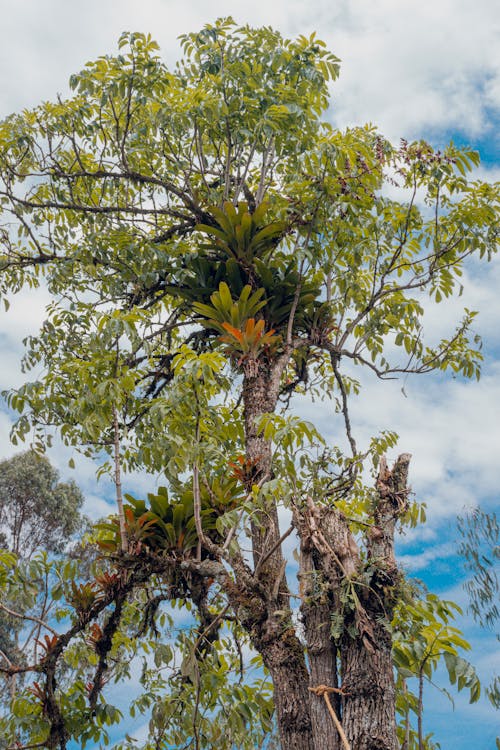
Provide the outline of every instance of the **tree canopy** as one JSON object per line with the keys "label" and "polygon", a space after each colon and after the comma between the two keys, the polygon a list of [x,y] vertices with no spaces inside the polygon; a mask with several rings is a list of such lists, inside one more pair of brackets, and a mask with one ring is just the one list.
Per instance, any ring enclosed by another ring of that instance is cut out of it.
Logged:
{"label": "tree canopy", "polygon": [[[270,28],[254,29],[225,19],[182,38],[183,58],[171,72],[160,59],[154,40],[142,34],[123,34],[117,55],[101,57],[70,79],[72,96],[5,119],[0,125],[1,291],[6,295],[44,282],[54,297],[38,335],[28,338],[24,366],[38,375],[7,396],[9,405],[21,413],[13,432],[41,449],[49,431],[56,428],[65,443],[96,458],[115,480],[118,514],[96,528],[92,541],[103,551],[92,580],[76,582],[74,567],[59,572],[54,594],[63,602],[60,630],[48,625],[43,654],[30,667],[38,675],[30,696],[18,698],[6,730],[23,742],[64,749],[71,738],[95,742],[119,714],[101,695],[108,679],[126,679],[130,657],[143,651],[143,693],[131,710],[153,711],[147,747],[257,747],[271,729],[270,684],[231,678],[236,666],[244,677],[242,646],[250,645],[271,680],[281,750],[361,750],[432,747],[422,730],[422,690],[444,652],[450,680],[478,697],[478,677],[459,652],[468,646],[453,626],[454,605],[417,592],[397,566],[394,553],[394,527],[421,522],[422,512],[408,490],[409,454],[402,454],[390,468],[383,454],[398,441],[388,424],[365,445],[358,445],[348,406],[360,388],[356,374],[364,369],[380,379],[441,371],[478,378],[482,356],[470,309],[442,341],[425,329],[425,308],[460,293],[464,263],[493,256],[498,244],[500,187],[468,178],[478,154],[452,145],[439,152],[423,141],[392,145],[370,125],[337,131],[324,117],[340,62],[315,35],[288,40]],[[333,444],[293,410],[303,397],[328,400],[337,437]],[[172,606],[193,607],[195,625],[178,637],[175,650],[164,639]],[[123,494],[127,470],[149,471],[152,487],[147,499]],[[300,563],[287,569],[282,549],[293,530]],[[405,680],[418,680],[419,696],[413,696]]]}
{"label": "tree canopy", "polygon": [[61,553],[73,534],[81,527],[80,509],[83,503],[83,495],[74,482],[59,482],[59,473],[52,466],[46,457],[38,455],[31,450],[0,462],[0,530],[3,540],[3,545],[20,557],[30,559],[36,551],[42,548],[47,551]]}
{"label": "tree canopy", "polygon": [[[18,559],[19,586],[3,590],[0,605],[0,654],[3,664],[25,666],[30,658],[36,639],[41,637],[44,622],[54,604],[51,593],[52,587],[40,564],[48,552],[60,554],[70,545],[72,537],[83,530],[83,520],[79,512],[83,502],[83,495],[74,482],[59,482],[59,474],[46,457],[37,455],[34,451],[27,451],[0,462],[0,547],[9,551],[5,560],[13,566],[14,557]],[[13,675],[10,682],[10,691],[1,694],[0,704],[8,703],[7,695],[15,696],[18,685],[18,675]],[[28,622],[36,625],[26,630],[25,626]],[[7,746],[0,739],[1,749]],[[40,622],[36,623],[35,614],[39,616]]]}

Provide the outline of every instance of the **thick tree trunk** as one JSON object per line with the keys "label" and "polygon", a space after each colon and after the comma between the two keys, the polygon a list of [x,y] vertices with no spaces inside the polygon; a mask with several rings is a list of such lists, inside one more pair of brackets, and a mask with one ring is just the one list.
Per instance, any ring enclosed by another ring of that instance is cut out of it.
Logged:
{"label": "thick tree trunk", "polygon": [[[300,572],[301,618],[303,623],[310,677],[310,688],[313,689],[323,685],[329,687],[338,688],[337,662],[337,650],[331,636],[332,597],[324,584],[324,577],[314,561],[315,553],[307,539],[301,543]],[[339,734],[334,725],[324,698],[310,691],[310,712],[315,750],[339,750],[341,746]],[[333,709],[340,721],[340,702],[338,694],[332,694],[330,698]]]}
{"label": "thick tree trunk", "polygon": [[282,621],[272,618],[258,627],[252,638],[253,645],[261,653],[265,665],[269,671],[273,682],[275,708],[282,750],[318,750],[314,744],[309,709],[309,678],[304,659],[303,647],[297,638],[293,627],[284,630]]}
{"label": "thick tree trunk", "polygon": [[344,700],[342,723],[344,730],[353,748],[357,750],[397,750],[399,745],[396,735],[395,708],[395,693],[390,635],[384,626],[373,623],[373,640],[375,645],[370,651],[360,637],[353,639],[346,635],[343,645],[341,665],[343,682]]}
{"label": "thick tree trunk", "polygon": [[[336,664],[332,658],[326,634],[314,633],[314,623],[326,618],[320,596],[316,593],[316,610],[312,607],[311,584],[307,582],[307,575],[318,576],[317,585],[328,584],[331,601],[330,623],[335,613],[343,632],[340,641],[340,672],[342,679],[342,708],[337,705],[336,712],[351,748],[358,750],[397,750],[399,746],[396,734],[395,707],[395,691],[392,656],[392,645],[389,627],[397,594],[399,576],[394,556],[394,530],[397,519],[406,509],[407,483],[409,456],[403,453],[389,472],[384,458],[381,463],[373,512],[373,524],[367,538],[367,551],[372,574],[367,582],[365,567],[347,521],[335,506],[318,505],[309,497],[306,509],[296,513],[295,520],[301,538],[303,601],[302,608],[311,669],[319,684],[336,687]],[[327,736],[323,727],[325,713],[313,706],[311,714],[316,747],[334,748],[342,746]]]}
{"label": "thick tree trunk", "polygon": [[[306,666],[303,648],[292,624],[284,561],[281,548],[277,506],[274,500],[263,506],[252,518],[252,546],[256,583],[260,592],[255,614],[244,619],[254,646],[260,653],[273,681],[276,712],[282,750],[341,750],[343,743],[323,698],[307,690],[321,686],[337,688],[337,653],[331,635],[332,613],[343,618],[343,633],[340,643],[340,660],[342,701],[332,696],[332,704],[352,750],[397,750],[394,683],[390,633],[386,624],[391,620],[398,575],[394,559],[394,526],[399,514],[406,508],[406,481],[409,456],[401,456],[391,473],[383,460],[377,484],[378,493],[374,508],[374,523],[367,541],[367,552],[374,571],[369,586],[357,582],[364,565],[348,523],[336,507],[316,506],[310,497],[306,509],[295,514],[295,521],[301,540],[301,611],[308,654],[309,673]],[[275,412],[284,359],[271,367],[254,361],[245,373],[243,386],[247,487],[271,477],[271,445],[257,430],[257,420],[262,414]],[[324,583],[324,592],[314,589]]]}
{"label": "thick tree trunk", "polygon": [[400,747],[396,735],[394,675],[392,657],[392,643],[388,625],[392,619],[399,578],[394,553],[394,530],[397,519],[407,508],[409,454],[402,454],[396,461],[392,470],[388,470],[385,458],[381,459],[374,510],[374,524],[368,537],[367,549],[369,561],[374,570],[370,583],[360,594],[360,601],[370,629],[370,639],[359,637],[353,639],[345,634],[342,652],[343,688],[346,694],[344,701],[343,723],[346,733],[356,750],[396,750]]}
{"label": "thick tree trunk", "polygon": [[[280,534],[277,506],[272,500],[257,513],[252,521],[252,547],[256,578],[262,592],[262,615],[260,619],[249,624],[252,643],[261,655],[273,681],[275,706],[282,750],[318,750],[314,747],[309,708],[309,677],[306,666],[303,646],[298,639],[291,621],[290,596],[285,574],[285,563],[279,542]],[[256,420],[264,413],[275,412],[281,375],[285,362],[275,362],[272,369],[258,362],[256,369],[247,371],[244,378],[243,393],[247,469],[250,473],[248,485],[271,477],[271,445],[257,430]]]}
{"label": "thick tree trunk", "polygon": [[[243,392],[245,435],[245,454],[248,476],[247,483],[250,490],[253,483],[271,478],[271,443],[257,430],[257,419],[265,413],[274,413],[278,398],[281,369],[266,369],[257,362],[259,369],[254,376],[246,375],[244,379]],[[256,517],[252,527],[252,547],[255,567],[257,567],[262,556],[275,545],[279,538],[279,527],[276,503],[272,502]],[[272,568],[282,563],[281,548],[277,548],[269,559],[268,567]],[[261,576],[265,566],[260,569]]]}

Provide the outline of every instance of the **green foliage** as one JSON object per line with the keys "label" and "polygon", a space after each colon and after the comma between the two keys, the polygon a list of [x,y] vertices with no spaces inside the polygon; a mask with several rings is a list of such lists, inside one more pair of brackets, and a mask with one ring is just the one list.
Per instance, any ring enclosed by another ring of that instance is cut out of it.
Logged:
{"label": "green foliage", "polygon": [[[6,548],[2,552],[2,567],[0,571],[0,586],[3,590],[0,601],[18,616],[0,608],[0,649],[3,658],[24,665],[34,644],[37,632],[23,633],[23,615],[32,615],[39,607],[48,606],[48,566],[45,558],[36,558],[37,552],[62,554],[64,548],[83,526],[83,519],[80,512],[84,497],[74,482],[63,483],[59,481],[59,473],[53,468],[48,459],[31,450],[0,462],[0,546]],[[26,579],[17,587],[8,588],[9,571],[17,566],[18,558],[26,562]],[[2,690],[9,684],[1,675]]]}
{"label": "green foliage", "polygon": [[[50,559],[46,552],[38,552],[29,560],[23,560],[3,551],[0,557],[2,601],[17,609],[23,619],[14,621],[31,627],[31,633],[23,632],[17,644],[21,656],[9,654],[19,665],[35,665],[40,672],[43,665],[49,663],[60,642],[51,625],[60,626],[70,618],[75,622],[90,609],[102,594],[96,583],[84,582],[76,583],[78,566],[65,558]],[[65,653],[64,666],[59,676],[57,693],[65,718],[65,724],[70,735],[85,743],[86,739],[107,740],[106,728],[121,718],[120,711],[102,701],[98,707],[94,722],[90,721],[86,700],[87,691],[85,680],[95,663],[95,656],[82,640],[76,643]],[[48,716],[48,694],[43,675],[38,674],[32,683],[3,676],[6,698],[10,697],[10,706],[0,717],[2,736],[12,741],[45,742],[50,728]],[[50,614],[51,626],[47,623]]]}
{"label": "green foliage", "polygon": [[464,558],[466,570],[472,575],[465,585],[466,590],[470,598],[470,611],[477,622],[492,629],[500,618],[498,603],[500,588],[495,561],[500,560],[500,537],[498,520],[495,513],[487,513],[478,507],[458,519],[458,528],[461,536],[461,540],[458,551]]}
{"label": "green foliage", "polygon": [[276,445],[277,449],[286,453],[292,453],[297,449],[302,448],[306,445],[324,445],[325,441],[312,423],[303,420],[296,416],[282,416],[274,414],[263,414],[259,420],[257,426],[259,433],[261,433],[265,440],[272,440]]}
{"label": "green foliage", "polygon": [[[172,631],[173,619],[164,612],[157,612],[154,617],[154,628],[143,632],[141,638],[137,639],[137,629],[143,626],[144,606],[149,599],[139,590],[126,606],[120,631],[115,634],[109,657],[113,666],[107,671],[106,681],[119,681],[129,678],[128,664],[133,657],[142,668],[140,679],[142,691],[130,704],[130,717],[150,719],[152,739],[161,737],[164,743],[175,746],[195,732],[207,743],[216,742],[229,749],[235,745],[252,750],[272,728],[273,708],[268,681],[260,675],[260,661],[255,658],[252,667],[257,673],[246,678],[244,684],[240,654],[246,638],[235,623],[230,623],[229,629],[221,634],[215,649],[202,659],[199,654],[200,632],[195,621],[192,629],[182,625],[176,633]],[[64,654],[64,670],[58,674],[57,696],[63,713],[68,739],[74,739],[82,748],[98,742],[109,745],[109,730],[123,719],[122,712],[102,696],[94,709],[90,709],[88,702],[103,637],[104,624],[102,620],[83,629],[81,635]],[[44,555],[37,556],[30,562],[16,562],[11,554],[2,551],[0,558],[0,580],[3,594],[8,595],[22,587],[28,590],[34,605],[39,588],[39,574],[48,575],[51,582],[52,619],[64,625],[69,615],[74,623],[112,588],[120,584],[121,576],[105,570],[95,575],[95,581],[75,583],[78,566],[65,560],[51,561]],[[43,677],[38,677],[31,685],[19,686],[9,711],[0,717],[0,727],[5,738],[44,742],[50,729],[46,709],[47,695]],[[39,639],[39,664],[43,663],[59,642],[56,635],[45,632]],[[165,494],[150,498],[152,504],[160,512]],[[163,584],[156,580],[156,591],[161,593]],[[119,747],[133,747],[125,740]]]}
{"label": "green foliage", "polygon": [[[131,705],[131,715],[137,719],[141,714],[146,715],[150,712],[149,727],[151,742],[161,743],[165,746],[179,748],[190,738],[197,739],[202,747],[212,747],[216,746],[230,750],[234,747],[251,750],[263,742],[264,738],[272,732],[272,718],[273,710],[269,682],[261,677],[248,675],[244,684],[241,673],[235,678],[241,666],[236,643],[232,638],[236,633],[226,632],[217,643],[217,659],[207,657],[202,663],[194,657],[194,641],[192,636],[185,632],[178,636],[176,648],[181,650],[183,657],[178,669],[172,669],[172,676],[168,680],[167,673],[172,666],[172,653],[167,654],[167,665],[158,659],[155,668],[145,666],[141,678],[145,693]],[[116,747],[124,749],[138,746],[130,742],[121,743]],[[256,659],[254,667],[258,666]]]}
{"label": "green foliage", "polygon": [[287,228],[286,221],[276,222],[266,225],[262,223],[268,208],[267,204],[263,202],[250,214],[247,203],[240,202],[236,209],[231,202],[225,201],[223,211],[214,206],[209,209],[218,226],[197,225],[196,229],[214,238],[214,244],[202,245],[204,249],[226,254],[248,270],[257,257],[264,261],[269,254],[280,241]]}
{"label": "green foliage", "polygon": [[[128,540],[134,545],[138,544],[156,552],[182,553],[188,554],[197,548],[198,540],[194,516],[194,503],[192,485],[174,484],[174,499],[166,487],[160,487],[156,494],[148,493],[148,504],[127,494],[126,498],[128,502],[124,507]],[[234,478],[215,477],[210,486],[204,484],[201,488],[201,518],[204,531],[215,540],[219,539],[216,527],[217,520],[225,513],[233,510],[241,499],[242,491]],[[120,548],[120,532],[118,518],[99,523],[96,528],[99,532],[96,542],[102,550],[117,552]]]}
{"label": "green foliage", "polygon": [[333,325],[329,306],[318,302],[317,298],[321,295],[321,289],[317,279],[314,275],[304,278],[297,266],[296,258],[292,260],[286,256],[271,265],[259,258],[255,260],[255,268],[258,275],[258,283],[262,285],[267,303],[262,315],[271,327],[285,329],[297,296],[296,308],[294,317],[296,330],[314,334],[315,329],[324,328],[329,325]]}
{"label": "green foliage", "polygon": [[81,528],[82,520],[79,512],[83,502],[83,495],[74,482],[63,483],[59,481],[59,474],[51,465],[47,458],[39,456],[31,450],[0,462],[0,530],[6,546],[19,556],[29,559],[38,548],[60,553],[74,533]]}
{"label": "green foliage", "polygon": [[221,282],[218,291],[213,293],[210,298],[211,305],[205,305],[201,303],[193,303],[193,309],[196,313],[205,318],[203,324],[218,331],[223,334],[227,331],[226,324],[239,330],[266,305],[266,300],[261,300],[264,290],[260,288],[252,294],[251,285],[246,285],[242,290],[238,300],[233,301],[229,287],[225,282]]}
{"label": "green foliage", "polygon": [[264,321],[260,320],[256,322],[254,318],[249,318],[246,323],[244,329],[240,330],[227,323],[222,324],[227,334],[221,337],[221,341],[229,344],[229,351],[236,353],[240,353],[245,357],[250,357],[257,358],[262,350],[268,349],[279,341],[279,337],[273,335],[275,330],[268,331],[264,333]]}
{"label": "green foliage", "polygon": [[[2,730],[12,743],[19,735],[33,744],[78,737],[79,744],[106,743],[107,731],[121,716],[106,700],[105,681],[128,679],[131,660],[143,658],[142,691],[131,710],[151,718],[148,746],[259,747],[272,728],[269,686],[260,677],[243,682],[242,655],[250,640],[264,647],[270,634],[295,638],[279,552],[278,503],[290,505],[299,534],[310,497],[322,513],[337,512],[362,549],[353,575],[330,593],[333,625],[345,604],[360,615],[358,588],[369,598],[373,570],[365,562],[378,499],[364,481],[365,465],[396,446],[396,436],[387,428],[358,448],[347,407],[360,388],[346,361],[381,378],[438,371],[477,378],[483,354],[473,329],[475,312],[466,309],[455,330],[436,342],[424,331],[425,296],[438,305],[460,293],[464,263],[473,256],[489,259],[498,247],[500,188],[468,179],[478,155],[451,144],[440,153],[421,141],[393,146],[369,126],[336,131],[322,118],[329,101],[329,84],[338,76],[338,61],[314,35],[288,40],[270,28],[240,27],[224,18],[180,39],[184,57],[172,71],[163,64],[151,36],[128,32],[120,37],[117,54],[100,57],[70,79],[71,96],[9,117],[0,123],[0,293],[5,296],[43,282],[54,297],[38,335],[27,338],[24,367],[35,378],[5,397],[19,415],[13,440],[31,437],[38,450],[55,428],[65,443],[99,460],[102,472],[141,470],[167,485],[142,500],[127,495],[123,517],[128,545],[122,550],[118,520],[106,519],[94,533],[103,557],[92,551],[80,577],[77,563],[35,556],[8,569],[10,557],[2,557],[0,584],[9,602],[24,596],[24,612],[39,612],[38,646],[32,653],[36,684],[19,690]],[[394,620],[394,657],[400,678],[432,679],[442,658],[451,683],[479,697],[478,677],[460,654],[467,645],[453,623],[454,605],[429,597],[408,597]],[[306,392],[335,399],[334,429],[346,433],[349,449],[326,445],[313,425],[278,411],[278,403]],[[168,615],[175,607],[192,612],[193,622],[175,638]],[[421,517],[417,504],[409,504],[391,519],[415,525]],[[403,718],[416,709],[414,698],[401,687]],[[56,633],[39,606],[41,589],[58,629]],[[310,531],[317,558],[332,554]],[[249,564],[245,538],[251,537],[257,570]],[[49,536],[50,549],[60,550],[62,536]],[[352,637],[359,635],[359,622],[351,622]],[[46,512],[34,503],[37,520]]]}
{"label": "green foliage", "polygon": [[[495,628],[500,618],[498,599],[500,588],[496,562],[500,557],[499,532],[499,526],[496,514],[483,511],[480,507],[476,507],[465,515],[458,518],[458,527],[461,537],[461,541],[458,548],[459,553],[463,556],[466,570],[470,575],[464,586],[469,596],[469,610],[478,624],[491,630]],[[486,692],[493,706],[500,709],[500,677],[495,675]],[[496,638],[500,638],[497,628]]]}
{"label": "green foliage", "polygon": [[[469,690],[469,702],[474,703],[480,699],[481,685],[475,669],[472,664],[461,656],[461,652],[470,650],[470,645],[463,637],[461,631],[451,624],[461,609],[453,602],[439,599],[436,595],[420,591],[413,585],[406,590],[396,609],[393,624],[393,656],[397,674],[396,686],[397,690],[396,709],[401,721],[398,728],[398,736],[401,742],[406,740],[408,750],[432,750],[441,746],[434,741],[432,732],[424,736],[422,726],[424,709],[423,696],[424,680],[438,688],[453,702],[453,698],[449,691],[435,683],[435,674],[439,664],[444,664],[451,685],[455,685],[458,691],[465,689]],[[414,731],[410,719],[412,713],[418,721],[419,731]],[[409,689],[414,679],[417,684],[416,694]]]}
{"label": "green foliage", "polygon": [[470,702],[478,701],[480,694],[480,684],[474,669],[469,663],[459,655],[459,650],[470,650],[470,646],[462,636],[461,631],[450,624],[453,620],[456,612],[461,613],[460,608],[455,603],[439,599],[436,595],[428,593],[423,597],[401,604],[396,616],[396,628],[393,648],[396,667],[403,678],[407,678],[421,675],[430,680],[442,657],[447,669],[451,684],[457,684],[458,691],[465,687],[470,690]]}
{"label": "green foliage", "polygon": [[[444,662],[451,686],[455,684],[459,691],[465,689],[469,690],[469,703],[478,702],[481,692],[481,685],[475,669],[470,662],[461,656],[459,652],[470,650],[470,645],[463,637],[459,629],[451,625],[457,613],[461,614],[460,608],[454,602],[441,600],[436,595],[428,593],[424,595],[414,592],[409,597],[404,597],[397,607],[393,623],[393,657],[398,676],[397,680],[398,694],[396,702],[396,709],[402,720],[399,730],[401,740],[409,733],[410,748],[419,748],[417,734],[410,727],[410,712],[416,716],[420,726],[422,721],[423,705],[421,701],[424,679],[435,686],[434,677],[438,665]],[[417,680],[420,700],[410,691],[405,681],[413,679]],[[432,734],[425,738],[424,748],[440,747],[431,740]],[[439,689],[453,702],[452,695],[443,688]]]}
{"label": "green foliage", "polygon": [[[10,395],[10,404],[21,413],[14,436],[22,440],[33,426],[35,441],[42,441],[46,424],[59,425],[68,444],[110,446],[109,426],[114,405],[119,405],[125,422],[156,403],[151,398],[170,380],[169,362],[182,341],[182,328],[200,315],[240,330],[256,313],[247,311],[238,325],[229,316],[220,321],[204,308],[225,284],[236,301],[248,284],[259,297],[265,337],[272,329],[283,338],[293,309],[292,337],[308,339],[292,356],[308,360],[298,373],[298,387],[305,382],[315,347],[332,345],[383,377],[402,371],[450,370],[468,377],[478,375],[482,353],[472,331],[474,313],[469,310],[455,332],[432,346],[423,341],[423,304],[413,291],[425,290],[438,300],[459,291],[462,261],[472,253],[489,257],[496,247],[498,196],[496,187],[467,181],[467,172],[476,162],[476,155],[451,145],[440,154],[421,142],[394,148],[369,127],[336,132],[320,119],[327,102],[328,82],[338,75],[338,62],[315,37],[287,41],[272,29],[237,28],[233,21],[221,21],[183,39],[186,57],[173,73],[161,63],[154,40],[139,34],[124,34],[118,55],[99,58],[71,79],[72,98],[6,119],[0,127],[0,173],[37,176],[26,203],[19,202],[6,182],[0,199],[3,212],[18,222],[18,233],[7,231],[2,259],[4,291],[15,291],[21,283],[37,284],[42,272],[51,291],[66,301],[52,305],[40,336],[29,339],[25,368],[48,367],[47,375]],[[388,171],[398,176],[401,199],[386,199],[380,192]],[[39,158],[36,142],[59,144],[45,159]],[[128,460],[140,464],[148,450],[128,448]],[[386,342],[394,341],[402,354],[389,361]],[[241,354],[254,344],[239,345],[231,332],[223,331]],[[423,208],[415,201],[418,189],[429,206]],[[203,332],[197,332],[193,342],[203,346]]]}

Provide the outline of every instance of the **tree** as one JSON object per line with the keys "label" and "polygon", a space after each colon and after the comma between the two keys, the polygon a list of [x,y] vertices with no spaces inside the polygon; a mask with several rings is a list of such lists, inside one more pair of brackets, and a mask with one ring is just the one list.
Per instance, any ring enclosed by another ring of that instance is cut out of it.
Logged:
{"label": "tree", "polygon": [[46,457],[37,455],[34,451],[29,451],[0,462],[0,529],[5,547],[24,559],[31,559],[34,553],[41,548],[49,552],[61,553],[72,536],[81,526],[80,509],[83,503],[83,495],[74,482],[59,483],[59,473],[51,465]]}
{"label": "tree", "polygon": [[500,617],[500,613],[497,602],[500,591],[500,585],[494,561],[500,557],[499,534],[499,525],[495,512],[487,513],[479,507],[475,507],[464,515],[458,518],[458,528],[461,538],[458,550],[459,554],[463,556],[466,570],[472,574],[470,579],[466,582],[465,587],[470,599],[470,610],[477,622],[482,623],[488,627],[493,629]]}
{"label": "tree", "polygon": [[[456,330],[440,342],[424,339],[424,307],[459,292],[463,265],[472,255],[488,259],[497,247],[499,187],[467,180],[478,154],[452,145],[440,153],[424,142],[392,145],[370,126],[337,131],[321,118],[328,104],[328,86],[338,75],[338,61],[315,36],[288,41],[271,29],[239,28],[228,18],[182,38],[184,57],[173,72],[165,68],[149,35],[123,34],[118,55],[102,57],[71,78],[72,97],[8,118],[0,125],[0,200],[4,215],[2,268],[4,293],[44,281],[55,297],[39,335],[28,339],[25,366],[45,373],[8,396],[10,406],[22,413],[15,429],[16,440],[32,430],[35,445],[41,445],[48,428],[58,428],[65,443],[103,459],[117,486],[118,516],[98,528],[95,540],[106,553],[95,579],[72,589],[67,580],[58,591],[72,613],[68,630],[47,640],[45,657],[37,663],[36,718],[14,711],[30,741],[65,749],[70,736],[93,740],[116,715],[97,701],[121,643],[139,649],[131,623],[143,634],[156,631],[163,601],[195,607],[197,627],[178,641],[184,657],[168,686],[145,669],[142,709],[155,705],[150,742],[157,748],[181,743],[169,730],[188,720],[193,748],[212,747],[221,742],[218,720],[201,730],[201,709],[214,717],[218,703],[212,685],[225,680],[235,653],[224,635],[230,630],[236,644],[248,640],[271,677],[281,750],[393,750],[397,747],[392,633],[397,624],[399,675],[429,676],[442,652],[429,651],[424,664],[402,648],[416,638],[409,613],[394,611],[399,601],[416,604],[394,557],[395,526],[417,523],[421,514],[408,489],[409,454],[402,454],[390,468],[383,455],[398,439],[387,429],[360,448],[348,412],[349,399],[358,391],[357,367],[381,378],[443,370],[465,377],[479,376],[480,346],[471,328],[475,312],[466,310]],[[329,446],[313,426],[287,411],[305,394],[333,400],[339,444]],[[122,496],[122,475],[132,468],[163,474],[165,486],[143,499]],[[265,714],[261,688],[247,685],[250,716],[232,720],[229,746],[259,746],[242,728]],[[422,644],[433,627],[442,635],[453,609],[429,605],[421,620]],[[282,544],[294,531],[299,547],[298,585],[289,586]],[[67,695],[61,688],[60,664],[79,648],[80,670]],[[477,679],[462,665],[458,684],[477,692]],[[402,714],[407,718],[414,702],[407,690],[401,690]],[[450,648],[451,679],[457,681],[457,650]],[[407,728],[404,747],[425,747]],[[174,657],[156,643],[158,666]],[[294,596],[299,596],[301,629],[294,618]],[[375,487],[366,476],[372,465]]]}
{"label": "tree", "polygon": [[[3,666],[12,664],[25,665],[37,639],[41,634],[41,627],[36,621],[47,617],[53,603],[50,596],[47,569],[37,563],[30,565],[36,552],[51,553],[61,553],[74,534],[82,528],[82,520],[79,510],[83,503],[83,495],[74,482],[59,483],[59,474],[46,457],[37,455],[31,450],[0,461],[0,546],[27,563],[23,584],[12,596],[2,597],[0,604],[0,650]],[[15,697],[18,686],[17,674],[12,674],[10,681],[10,695]],[[23,625],[29,618],[34,626],[22,636]],[[13,555],[6,557],[13,563]]]}
{"label": "tree", "polygon": [[[500,613],[497,602],[500,591],[500,583],[498,578],[496,561],[500,558],[499,531],[498,519],[495,512],[488,513],[479,507],[475,507],[462,516],[458,518],[458,528],[461,538],[458,549],[459,553],[464,559],[464,567],[470,575],[464,586],[469,598],[469,610],[478,624],[491,630],[497,629],[496,636],[499,641],[498,624]],[[487,692],[491,702],[496,708],[500,708],[500,675],[495,675]]]}

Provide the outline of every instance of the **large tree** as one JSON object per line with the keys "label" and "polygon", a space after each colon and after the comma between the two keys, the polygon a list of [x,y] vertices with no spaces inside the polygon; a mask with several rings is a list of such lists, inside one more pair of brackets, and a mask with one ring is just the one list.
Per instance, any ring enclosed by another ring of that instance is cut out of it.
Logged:
{"label": "large tree", "polygon": [[[35,694],[40,706],[36,735],[48,748],[64,747],[77,728],[92,725],[112,654],[131,620],[131,601],[143,602],[144,629],[153,629],[163,601],[194,603],[198,621],[196,637],[182,641],[187,650],[176,691],[195,691],[194,706],[185,701],[195,747],[213,747],[200,729],[200,703],[228,659],[216,655],[228,627],[245,636],[271,676],[281,750],[397,749],[393,649],[401,676],[429,677],[441,651],[425,650],[448,625],[452,609],[429,598],[418,605],[394,558],[395,524],[416,523],[420,514],[408,491],[408,453],[389,467],[382,454],[396,442],[393,432],[383,431],[366,445],[358,446],[348,412],[349,398],[359,390],[355,372],[364,370],[381,379],[443,369],[468,378],[478,375],[481,356],[468,309],[448,337],[438,342],[424,327],[424,308],[460,292],[463,265],[472,256],[488,259],[497,248],[499,189],[466,178],[478,155],[451,145],[442,152],[423,142],[392,145],[370,126],[337,131],[324,119],[330,82],[338,76],[338,61],[315,36],[289,41],[270,29],[239,28],[228,19],[182,38],[184,57],[172,72],[162,63],[149,36],[124,34],[118,55],[102,57],[71,78],[72,97],[9,117],[0,124],[0,204],[3,214],[1,266],[5,293],[43,281],[55,297],[39,335],[28,340],[25,366],[43,373],[8,398],[22,414],[15,430],[19,438],[33,429],[35,445],[55,426],[65,442],[99,458],[108,453],[117,491],[118,517],[99,530],[99,542],[108,552],[97,580],[65,592],[74,612],[71,628],[48,639]],[[93,679],[70,704],[60,687],[58,667],[75,639],[86,637],[97,655]],[[315,428],[287,411],[311,395],[329,400],[338,440],[328,444]],[[132,468],[163,475],[166,488],[144,500],[122,497],[123,473]],[[181,719],[164,696],[155,709],[156,748],[167,742],[160,728]],[[282,546],[293,531],[301,560],[287,569]],[[450,672],[457,680],[457,659],[452,633],[448,642]],[[365,483],[369,465],[378,469],[373,488]],[[413,736],[406,721],[402,740],[408,748]],[[227,747],[252,740],[240,733]],[[468,672],[458,684],[475,682]],[[211,684],[203,670],[211,662]],[[404,650],[405,639],[420,648]],[[416,741],[423,748],[421,722]]]}
{"label": "large tree", "polygon": [[46,457],[37,455],[34,451],[27,451],[0,462],[0,532],[2,539],[2,545],[24,559],[30,559],[38,549],[60,553],[71,538],[81,527],[82,521],[80,511],[83,501],[83,495],[74,482],[60,482],[58,472],[50,463]]}
{"label": "large tree", "polygon": [[[47,618],[53,605],[47,571],[35,563],[30,570],[30,565],[37,553],[48,554],[61,554],[79,530],[83,530],[83,520],[80,511],[84,499],[80,490],[74,482],[60,482],[59,473],[45,456],[40,456],[31,450],[0,461],[0,548],[8,549],[7,559],[23,561],[26,576],[17,590],[12,589],[11,596],[5,596],[5,590],[0,602],[0,659],[2,666],[28,663],[44,626],[35,620]],[[7,696],[15,696],[19,687],[15,672],[8,681],[9,690],[0,693],[0,704],[4,703]],[[31,624],[31,628],[25,629],[27,621]],[[8,683],[2,682],[2,687]]]}

